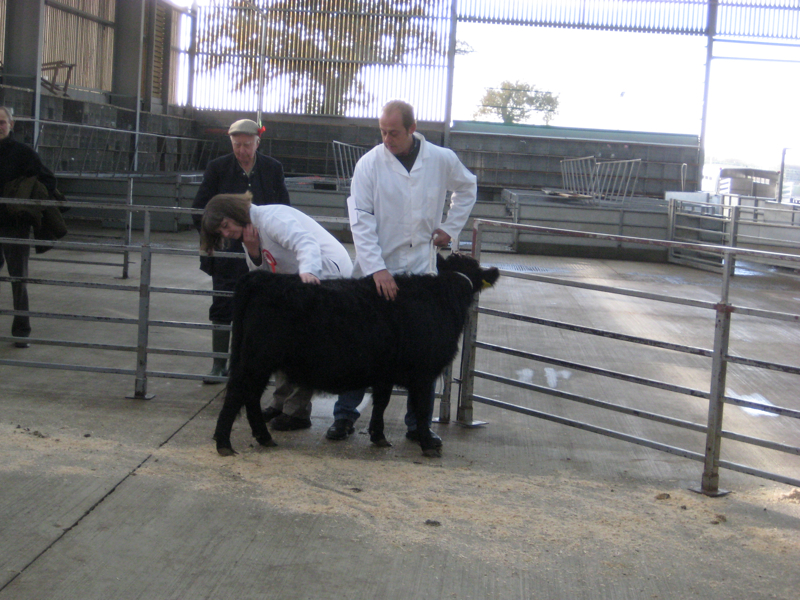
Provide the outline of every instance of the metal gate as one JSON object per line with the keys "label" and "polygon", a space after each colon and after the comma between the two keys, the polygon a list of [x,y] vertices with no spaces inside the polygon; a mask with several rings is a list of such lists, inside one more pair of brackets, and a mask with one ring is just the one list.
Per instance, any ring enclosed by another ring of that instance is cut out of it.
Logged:
{"label": "metal gate", "polygon": [[[209,375],[187,372],[161,371],[153,369],[150,359],[162,355],[185,357],[224,358],[229,354],[170,347],[156,347],[151,342],[151,332],[156,331],[231,329],[229,325],[213,325],[207,322],[191,322],[185,320],[190,311],[182,311],[183,320],[171,320],[152,318],[151,303],[155,296],[174,298],[173,303],[186,305],[189,297],[231,296],[233,292],[217,292],[207,289],[189,288],[176,285],[153,285],[152,276],[156,256],[182,256],[197,260],[198,248],[184,249],[155,244],[151,241],[151,223],[156,217],[187,218],[193,214],[202,214],[201,210],[170,207],[140,206],[119,203],[37,200],[3,199],[6,203],[26,205],[66,207],[127,215],[135,212],[143,221],[142,240],[135,243],[129,239],[102,242],[46,241],[30,239],[0,238],[0,243],[52,247],[78,253],[93,252],[128,255],[139,259],[138,283],[110,283],[82,280],[0,277],[0,282],[24,281],[29,284],[91,290],[101,292],[119,292],[126,298],[136,298],[129,303],[122,301],[114,309],[115,316],[88,313],[93,306],[84,303],[81,313],[23,311],[0,309],[0,315],[20,315],[38,319],[67,320],[113,327],[120,333],[104,334],[102,339],[87,340],[92,334],[86,331],[79,331],[81,339],[73,340],[34,338],[18,338],[0,334],[1,342],[27,342],[31,344],[126,354],[136,358],[132,367],[109,367],[92,364],[72,364],[0,358],[0,365],[125,375],[134,377],[134,388],[129,398],[149,399],[148,377],[193,380],[213,380]],[[321,223],[346,223],[348,219],[333,217],[315,217]],[[238,258],[238,254],[219,252],[215,256]],[[110,264],[69,261],[78,264]],[[136,343],[123,343],[133,337]],[[134,337],[127,333],[135,327]],[[195,261],[191,267],[196,271],[198,266]],[[227,378],[219,377],[218,382],[224,382]]]}
{"label": "metal gate", "polygon": [[[696,490],[708,495],[719,495],[726,492],[719,488],[719,469],[723,468],[798,486],[800,479],[721,459],[722,439],[731,440],[792,455],[800,455],[800,447],[723,429],[723,411],[728,404],[766,412],[790,419],[800,419],[800,410],[725,395],[728,365],[745,367],[757,377],[779,372],[796,376],[800,371],[797,366],[732,354],[728,349],[733,318],[755,317],[797,326],[800,315],[735,305],[728,300],[735,258],[752,260],[761,258],[778,259],[777,254],[729,247],[672,242],[563,230],[476,219],[473,231],[473,255],[480,259],[482,235],[486,228],[517,229],[551,235],[586,237],[610,241],[647,244],[717,256],[723,267],[718,300],[707,301],[605,286],[537,274],[502,271],[502,275],[550,285],[587,290],[602,295],[643,299],[650,302],[696,309],[705,314],[707,322],[713,325],[713,348],[704,348],[557,321],[532,315],[474,306],[464,337],[461,362],[461,383],[456,421],[468,425],[474,424],[474,404],[484,404],[596,433],[704,463],[700,486]],[[584,344],[598,343],[601,338],[701,359],[706,363],[704,370],[707,387],[702,388],[652,379],[637,373],[633,367],[624,372],[508,347],[478,339],[478,315],[512,320],[516,323],[542,326],[575,333],[585,339]],[[603,400],[583,394],[568,393],[476,369],[476,357],[479,352],[490,352],[592,374],[610,382],[619,382],[708,402],[705,424]],[[552,397],[704,434],[706,447],[696,449],[684,448],[560,416],[554,413],[514,404],[475,393],[476,380],[486,380]],[[799,256],[779,255],[784,264],[798,268]]]}
{"label": "metal gate", "polygon": [[[669,193],[669,240],[679,242],[700,243],[732,247],[762,250],[764,254],[747,256],[751,262],[774,266],[783,264],[783,259],[772,254],[800,254],[800,206],[779,203],[771,199],[731,195],[717,196],[718,202],[707,202],[671,197],[682,195]],[[669,248],[669,262],[722,273],[722,254],[713,250],[687,248],[677,245]]]}

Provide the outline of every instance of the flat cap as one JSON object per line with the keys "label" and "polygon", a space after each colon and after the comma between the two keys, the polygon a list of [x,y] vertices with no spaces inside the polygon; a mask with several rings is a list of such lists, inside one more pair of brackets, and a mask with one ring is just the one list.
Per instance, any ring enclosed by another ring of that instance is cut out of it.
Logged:
{"label": "flat cap", "polygon": [[259,127],[256,122],[248,119],[243,119],[235,122],[231,125],[228,131],[228,135],[242,134],[253,135],[260,135]]}

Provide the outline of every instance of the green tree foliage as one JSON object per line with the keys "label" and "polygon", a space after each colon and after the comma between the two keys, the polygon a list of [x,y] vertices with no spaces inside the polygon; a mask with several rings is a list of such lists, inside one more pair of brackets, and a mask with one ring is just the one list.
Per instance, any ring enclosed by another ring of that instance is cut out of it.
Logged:
{"label": "green tree foliage", "polygon": [[441,0],[362,0],[357,3],[338,0],[280,0],[273,2],[255,0],[254,4],[261,8],[261,14],[253,10],[218,8],[200,23],[198,53],[201,69],[211,70],[224,66],[235,74],[234,89],[258,84],[261,47],[262,15],[266,15],[266,80],[288,77],[292,89],[291,108],[310,114],[343,115],[349,105],[364,105],[369,100],[358,80],[358,74],[364,66],[379,65],[389,66],[405,64],[440,66],[446,53],[446,41],[434,13],[441,10]]}
{"label": "green tree foliage", "polygon": [[487,88],[478,109],[474,114],[475,118],[487,115],[500,117],[504,124],[522,123],[528,120],[534,112],[540,112],[546,126],[557,113],[559,102],[558,95],[536,89],[533,85],[519,81],[514,82],[503,81],[499,88]]}

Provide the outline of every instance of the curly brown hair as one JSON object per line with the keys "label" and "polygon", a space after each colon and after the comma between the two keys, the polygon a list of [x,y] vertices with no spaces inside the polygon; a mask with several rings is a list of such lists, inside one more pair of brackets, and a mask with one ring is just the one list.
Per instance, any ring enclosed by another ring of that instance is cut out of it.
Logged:
{"label": "curly brown hair", "polygon": [[204,210],[200,230],[200,249],[212,256],[214,250],[222,250],[227,246],[227,241],[219,232],[223,219],[228,218],[243,226],[251,223],[250,214],[250,207],[252,203],[252,195],[249,191],[243,194],[218,194],[209,201]]}

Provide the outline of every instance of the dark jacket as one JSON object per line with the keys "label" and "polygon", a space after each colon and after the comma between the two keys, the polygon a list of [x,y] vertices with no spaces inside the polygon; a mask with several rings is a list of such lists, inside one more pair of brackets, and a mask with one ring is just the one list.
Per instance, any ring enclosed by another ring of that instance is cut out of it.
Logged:
{"label": "dark jacket", "polygon": [[[60,239],[66,235],[67,231],[66,225],[59,209],[54,206],[45,206],[4,204],[2,218],[19,226],[32,227],[34,238],[38,240],[54,241]],[[18,178],[5,184],[2,190],[3,197],[9,198],[32,199],[41,199],[46,200],[51,198],[49,191],[35,176]],[[48,246],[36,246],[36,253],[41,254],[52,248]]]}
{"label": "dark jacket", "polygon": [[36,177],[47,188],[51,198],[57,198],[59,194],[56,189],[56,179],[52,172],[42,164],[40,157],[32,148],[15,140],[12,132],[8,137],[0,141],[0,191],[4,188],[6,184],[20,177]]}
{"label": "dark jacket", "polygon": [[[206,168],[202,182],[191,208],[203,209],[211,198],[220,193],[243,193],[249,191],[253,194],[253,203],[257,205],[270,204],[290,204],[289,194],[285,184],[283,168],[280,162],[263,154],[257,153],[255,167],[248,178],[236,159],[235,155],[231,153],[211,161]],[[226,269],[232,259],[202,256],[200,269],[212,276],[217,269]],[[233,252],[244,252],[241,242],[232,240],[226,251]],[[202,217],[194,214],[193,218],[195,225],[199,230]]]}

